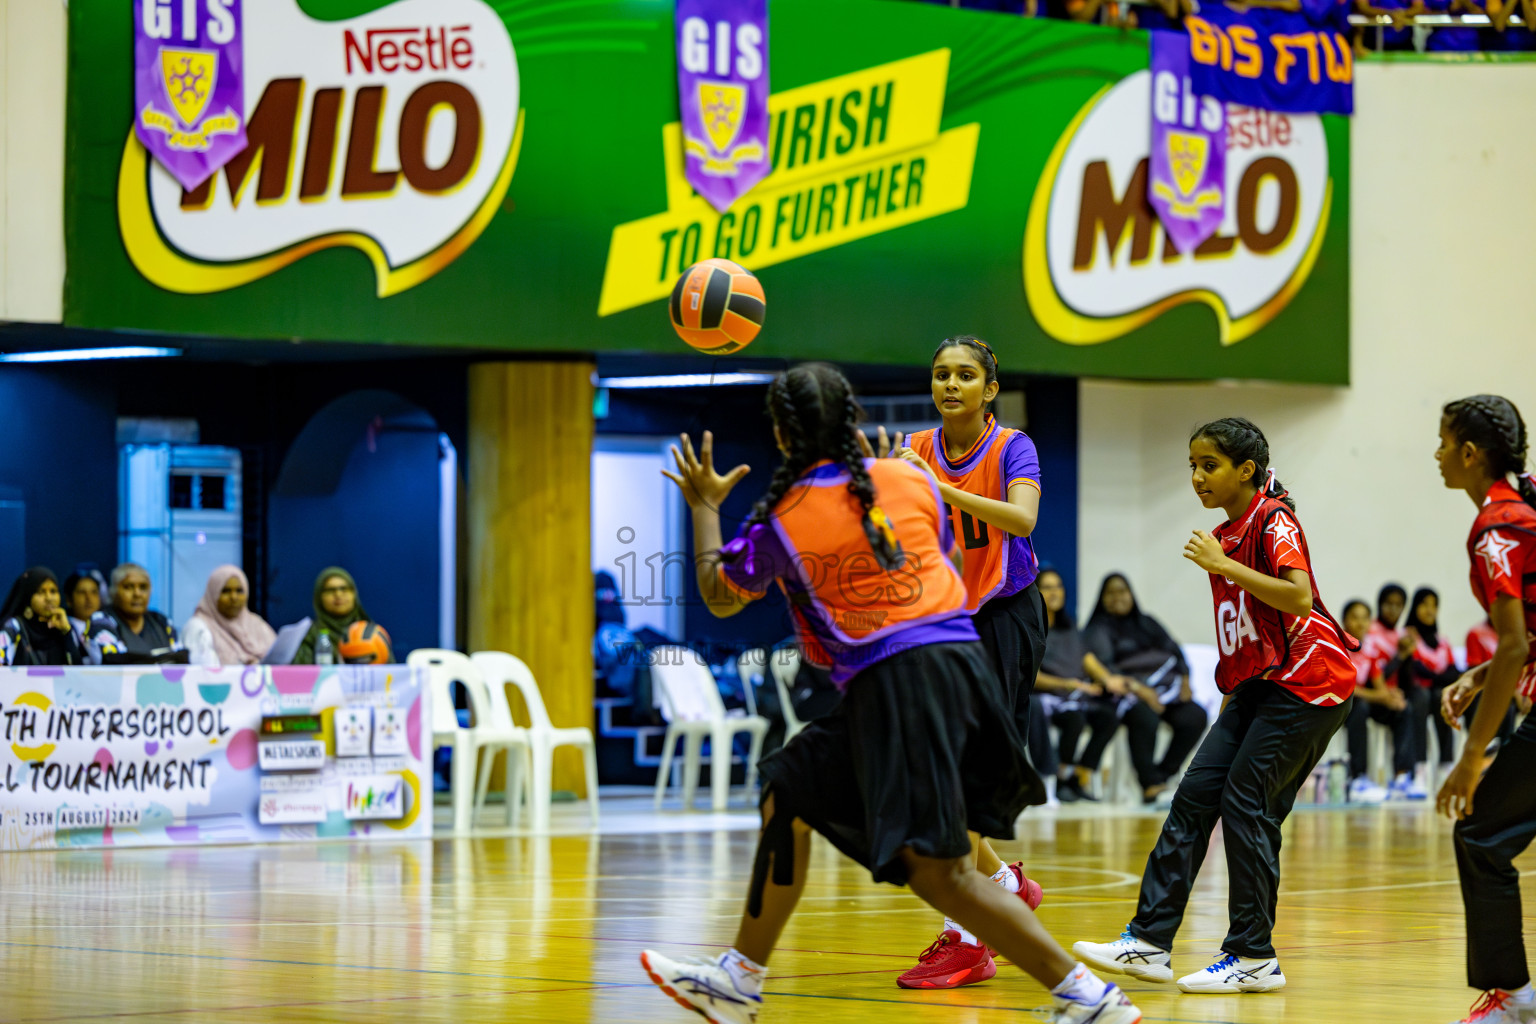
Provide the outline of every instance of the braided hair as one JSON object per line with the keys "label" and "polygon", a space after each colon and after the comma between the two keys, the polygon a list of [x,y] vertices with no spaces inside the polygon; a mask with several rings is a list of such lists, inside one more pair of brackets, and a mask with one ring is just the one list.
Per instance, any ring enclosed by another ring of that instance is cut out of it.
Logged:
{"label": "braided hair", "polygon": [[1270,469],[1270,455],[1268,443],[1262,431],[1248,419],[1240,417],[1227,417],[1203,424],[1191,434],[1190,443],[1200,438],[1210,441],[1220,453],[1237,466],[1248,460],[1255,464],[1254,483],[1264,496],[1278,499],[1294,512],[1297,505]]}
{"label": "braided hair", "polygon": [[1526,425],[1515,405],[1502,396],[1482,394],[1447,403],[1442,409],[1448,431],[1460,443],[1472,443],[1486,454],[1489,472],[1497,479],[1514,473],[1521,497],[1530,505],[1536,506],[1536,479],[1525,472],[1528,445]]}
{"label": "braided hair", "polygon": [[863,510],[862,526],[881,568],[889,572],[905,563],[905,556],[888,517],[881,508],[858,441],[857,428],[864,415],[846,378],[828,363],[810,363],[796,367],[777,377],[768,389],[767,408],[787,451],[766,492],[753,507],[748,523],[765,523],[793,484],[815,463],[826,459],[840,464],[849,474],[848,492],[858,500]]}
{"label": "braided hair", "polygon": [[[984,341],[972,335],[960,335],[944,339],[935,351],[930,364],[936,363],[940,355],[949,348],[958,346],[969,349],[976,357],[982,368],[984,375],[984,386],[998,381],[998,363],[992,348]],[[992,403],[987,403],[983,411],[988,411]]]}

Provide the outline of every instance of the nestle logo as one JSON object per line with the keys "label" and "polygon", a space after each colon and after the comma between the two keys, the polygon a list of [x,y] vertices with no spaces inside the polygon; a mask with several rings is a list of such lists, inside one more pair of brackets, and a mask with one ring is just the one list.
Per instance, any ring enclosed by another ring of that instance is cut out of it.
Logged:
{"label": "nestle logo", "polygon": [[379,73],[414,72],[423,70],[444,71],[451,69],[466,70],[473,64],[474,53],[469,24],[448,28],[409,27],[368,29],[363,33],[362,43],[350,28],[344,32],[344,48],[347,74],[353,74],[355,57],[362,71],[372,74],[377,66]]}

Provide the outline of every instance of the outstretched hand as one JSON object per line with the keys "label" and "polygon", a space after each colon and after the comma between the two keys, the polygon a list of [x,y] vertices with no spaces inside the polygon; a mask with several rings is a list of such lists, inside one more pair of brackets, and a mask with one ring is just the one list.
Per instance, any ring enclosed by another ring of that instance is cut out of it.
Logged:
{"label": "outstretched hand", "polygon": [[877,426],[877,446],[872,446],[868,436],[861,430],[856,430],[857,439],[861,450],[866,457],[873,458],[886,458],[894,452],[899,452],[903,447],[904,436],[902,432],[896,432],[893,441],[886,431],[884,426]]}
{"label": "outstretched hand", "polygon": [[736,484],[751,471],[747,464],[738,465],[724,476],[715,471],[713,460],[713,433],[705,430],[697,457],[688,433],[680,434],[681,448],[675,444],[671,449],[678,472],[673,473],[663,469],[662,473],[679,486],[691,510],[706,508],[717,511]]}

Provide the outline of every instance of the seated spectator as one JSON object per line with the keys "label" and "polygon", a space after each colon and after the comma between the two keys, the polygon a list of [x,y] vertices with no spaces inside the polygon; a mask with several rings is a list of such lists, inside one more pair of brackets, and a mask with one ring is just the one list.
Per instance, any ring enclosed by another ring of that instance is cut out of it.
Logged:
{"label": "seated spectator", "polygon": [[[1474,52],[1480,49],[1479,28],[1467,26],[1441,26],[1432,29],[1424,46],[1426,52]],[[1487,13],[1477,0],[1423,0],[1427,13],[1441,14],[1482,15]]]}
{"label": "seated spectator", "polygon": [[1422,707],[1414,703],[1415,778],[1393,780],[1392,795],[1412,799],[1426,799],[1425,772],[1429,723],[1433,719],[1439,748],[1439,762],[1443,771],[1448,771],[1454,760],[1454,731],[1439,713],[1443,690],[1457,680],[1461,673],[1455,662],[1451,643],[1437,633],[1438,594],[1428,587],[1415,590],[1403,634],[1399,641],[1396,653],[1401,665],[1397,674],[1398,685],[1408,694],[1421,689],[1428,695]]}
{"label": "seated spectator", "polygon": [[238,566],[224,564],[210,574],[204,593],[193,615],[185,624],[183,638],[193,664],[216,667],[260,664],[277,636],[268,623],[248,608],[249,593],[248,578]]}
{"label": "seated spectator", "polygon": [[[1469,630],[1465,643],[1465,671],[1469,671],[1491,660],[1496,649],[1498,640],[1497,632],[1486,617],[1483,621]],[[1530,713],[1533,707],[1531,698],[1524,693],[1517,691],[1496,737],[1498,743],[1502,743],[1512,735],[1516,726],[1516,716]],[[1470,723],[1474,718],[1479,698],[1474,698],[1463,717],[1463,723]]]}
{"label": "seated spectator", "polygon": [[87,641],[95,646],[104,661],[128,661],[143,662],[165,659],[170,653],[184,650],[175,628],[162,613],[150,609],[151,583],[147,568],[126,561],[113,569],[109,586],[109,605],[92,615]]}
{"label": "seated spectator", "polygon": [[1377,660],[1383,667],[1383,675],[1390,681],[1395,680],[1396,664],[1389,670],[1385,667],[1396,658],[1398,644],[1402,635],[1398,627],[1404,611],[1407,595],[1403,587],[1395,583],[1387,583],[1379,590],[1377,602],[1377,616],[1371,623],[1366,637],[1362,641],[1362,652]]}
{"label": "seated spectator", "polygon": [[1391,27],[1382,26],[1374,29],[1379,32],[1379,45],[1373,49],[1393,51],[1414,50],[1412,23],[1416,16],[1428,12],[1422,0],[1355,0],[1355,8],[1358,13],[1372,17],[1384,15],[1391,17]]}
{"label": "seated spectator", "polygon": [[79,665],[86,663],[85,645],[61,605],[61,597],[56,576],[46,567],[34,567],[23,572],[17,579],[0,609],[0,666]]}
{"label": "seated spectator", "polygon": [[[1154,802],[1166,789],[1168,780],[1177,774],[1202,737],[1207,719],[1206,711],[1194,701],[1188,678],[1189,672],[1180,647],[1154,618],[1140,611],[1126,577],[1115,572],[1106,577],[1085,633],[1086,646],[1110,671],[1127,678],[1130,692],[1118,702],[1121,718],[1126,727],[1133,762],[1146,804]],[[1154,762],[1158,725],[1161,720],[1174,730],[1163,760]]]}
{"label": "seated spectator", "polygon": [[1382,673],[1388,662],[1367,650],[1366,641],[1372,624],[1369,606],[1361,600],[1352,600],[1345,607],[1343,617],[1344,629],[1363,643],[1360,651],[1350,652],[1357,671],[1356,699],[1346,723],[1351,779],[1347,799],[1359,803],[1378,803],[1387,798],[1387,790],[1373,782],[1368,776],[1368,722],[1374,721],[1390,727],[1394,741],[1394,776],[1400,780],[1411,778],[1414,764],[1413,730],[1429,697],[1422,691],[1415,691],[1411,708],[1408,695]]}
{"label": "seated spectator", "polygon": [[[355,581],[349,572],[338,567],[330,567],[321,572],[316,580],[313,597],[314,621],[293,660],[293,664],[316,664],[316,644],[323,635],[329,640],[332,652],[332,663],[339,664],[343,661],[340,650],[347,637],[349,628],[357,622],[374,622],[361,604]],[[385,661],[393,662],[393,654]]]}
{"label": "seated spectator", "polygon": [[640,656],[641,644],[627,627],[626,615],[614,577],[604,569],[594,573],[595,615],[596,628],[593,641],[594,664],[602,682],[614,693],[627,697],[633,695],[638,670],[645,659]]}
{"label": "seated spectator", "polygon": [[1192,12],[1192,0],[1154,0],[1153,4],[1133,6],[1128,10],[1127,23],[1129,27],[1155,30],[1185,32],[1184,17]]}
{"label": "seated spectator", "polygon": [[[1031,758],[1038,772],[1047,778],[1055,774],[1055,795],[1060,802],[1097,799],[1089,795],[1088,784],[1120,722],[1116,709],[1117,697],[1128,692],[1128,681],[1115,676],[1084,646],[1082,636],[1066,607],[1066,593],[1062,577],[1054,569],[1043,569],[1037,581],[1049,619],[1045,650],[1032,699],[1029,745]],[[1059,759],[1050,744],[1048,725],[1056,725],[1059,737]],[[1091,730],[1087,745],[1079,752],[1079,741],[1085,725]]]}
{"label": "seated spectator", "polygon": [[102,597],[106,588],[106,580],[95,567],[87,565],[78,568],[65,579],[62,591],[63,605],[77,633],[83,638],[89,631],[90,618],[102,607]]}

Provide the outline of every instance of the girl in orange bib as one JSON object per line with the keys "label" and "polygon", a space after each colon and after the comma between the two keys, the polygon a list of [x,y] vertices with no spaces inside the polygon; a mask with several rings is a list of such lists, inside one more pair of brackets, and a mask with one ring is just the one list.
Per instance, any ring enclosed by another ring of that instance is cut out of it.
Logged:
{"label": "girl in orange bib", "polygon": [[[942,341],[931,360],[931,392],[943,420],[941,427],[895,438],[895,455],[921,468],[936,482],[945,515],[962,550],[962,574],[966,588],[966,606],[1002,683],[1021,738],[1029,736],[1029,702],[1044,653],[1048,618],[1036,582],[1040,566],[1030,538],[1039,516],[1040,468],[1036,447],[1026,433],[999,425],[988,409],[1000,390],[995,354],[985,342],[966,334]],[[988,979],[994,972],[990,951],[957,923],[947,919],[938,939],[925,950],[915,966],[897,979],[903,988],[952,988]],[[1043,896],[1039,885],[1024,875],[1021,864],[1005,865],[985,838],[977,836],[977,869],[1036,908]],[[882,430],[881,449],[889,448]]]}

